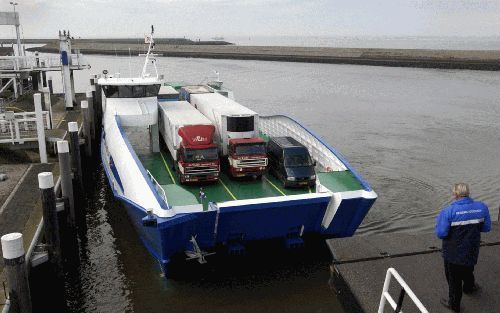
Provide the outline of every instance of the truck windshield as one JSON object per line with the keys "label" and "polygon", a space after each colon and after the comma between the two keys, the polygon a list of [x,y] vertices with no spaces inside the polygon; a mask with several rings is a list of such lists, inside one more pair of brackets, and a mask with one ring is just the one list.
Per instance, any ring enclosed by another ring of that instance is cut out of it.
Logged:
{"label": "truck windshield", "polygon": [[219,159],[218,158],[218,152],[217,148],[208,148],[206,149],[184,149],[185,161],[188,162],[211,161]]}
{"label": "truck windshield", "polygon": [[266,149],[264,144],[246,144],[242,145],[237,145],[235,148],[235,154],[238,155],[243,155],[262,154],[266,154]]}
{"label": "truck windshield", "polygon": [[285,166],[290,167],[295,167],[312,166],[313,164],[311,159],[307,151],[286,151],[284,160]]}

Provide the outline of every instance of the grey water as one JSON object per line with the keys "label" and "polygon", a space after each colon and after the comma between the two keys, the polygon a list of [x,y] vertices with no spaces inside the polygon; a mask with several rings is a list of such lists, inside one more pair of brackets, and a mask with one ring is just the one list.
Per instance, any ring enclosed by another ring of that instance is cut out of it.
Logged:
{"label": "grey water", "polygon": [[[234,91],[236,100],[262,114],[285,114],[295,117],[343,154],[380,196],[355,235],[362,236],[388,232],[421,233],[432,232],[435,218],[440,209],[451,201],[451,184],[462,181],[470,184],[473,197],[485,201],[496,218],[500,201],[500,72],[445,70],[251,61],[166,58],[159,57],[159,71],[167,80],[199,83],[213,76],[213,70],[219,71],[226,86]],[[343,312],[329,284],[329,265],[331,258],[324,244],[316,243],[297,253],[263,248],[245,258],[217,257],[204,266],[192,263],[178,267],[173,278],[165,279],[135,233],[123,208],[114,200],[103,172],[98,169],[95,173],[95,190],[90,196],[86,211],[87,226],[84,236],[88,243],[80,253],[85,256],[74,273],[74,284],[67,287],[69,311],[74,312]],[[125,76],[139,74],[144,59],[137,57],[86,56],[93,69],[76,73],[76,86],[78,91],[86,91],[90,74],[105,70]]]}

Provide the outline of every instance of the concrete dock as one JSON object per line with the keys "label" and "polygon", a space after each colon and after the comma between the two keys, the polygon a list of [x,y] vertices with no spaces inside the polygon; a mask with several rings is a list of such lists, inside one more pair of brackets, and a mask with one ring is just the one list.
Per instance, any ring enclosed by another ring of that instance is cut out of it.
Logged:
{"label": "concrete dock", "polygon": [[[342,304],[347,313],[360,312],[368,313],[377,312],[387,269],[391,267],[395,268],[420,300],[429,312],[450,312],[439,303],[441,297],[447,298],[448,290],[441,253],[441,241],[432,234],[415,235],[401,234],[382,234],[370,236],[360,236],[326,240],[333,256],[332,277],[334,287],[338,293]],[[500,304],[500,223],[494,221],[491,232],[482,235],[482,240],[479,261],[475,269],[476,282],[482,287],[481,291],[474,296],[464,295],[462,299],[462,312],[487,313],[499,312]],[[407,295],[403,305],[403,312],[419,312]],[[394,299],[398,299],[400,288],[394,278],[391,284],[390,293]]]}
{"label": "concrete dock", "polygon": [[[309,47],[273,46],[204,45],[189,45],[156,43],[155,48],[155,54],[171,57],[211,58],[220,59],[261,60],[272,61],[345,64],[431,68],[488,70],[500,70],[500,51],[489,50],[485,51],[461,50],[394,49],[350,48]],[[123,42],[111,39],[105,40],[87,40],[75,40],[73,47],[86,54],[129,55],[137,55],[144,52],[143,44],[139,42]],[[57,44],[50,42],[45,46],[31,49],[43,52],[57,53],[59,49]]]}
{"label": "concrete dock", "polygon": [[[7,150],[8,146],[0,147],[2,155],[0,157],[0,173],[7,173],[7,180],[0,182],[0,236],[8,233],[19,232],[23,234],[24,246],[26,252],[34,237],[42,216],[42,207],[40,190],[38,184],[38,174],[42,172],[53,172],[56,182],[59,174],[59,167],[57,161],[57,156],[51,156],[46,164],[36,163],[39,161],[37,152],[26,150]],[[67,122],[76,121],[80,124],[82,119],[79,107],[69,111],[65,111],[64,97],[56,95],[52,103],[53,117],[55,128],[45,133],[47,142],[58,140],[67,140]],[[0,258],[0,282],[5,282],[5,275],[3,258]],[[0,311],[5,302],[3,290],[0,294]],[[27,109],[27,103],[19,103],[20,107]],[[77,94],[77,99],[81,99],[85,95]],[[0,256],[2,251],[0,246]]]}

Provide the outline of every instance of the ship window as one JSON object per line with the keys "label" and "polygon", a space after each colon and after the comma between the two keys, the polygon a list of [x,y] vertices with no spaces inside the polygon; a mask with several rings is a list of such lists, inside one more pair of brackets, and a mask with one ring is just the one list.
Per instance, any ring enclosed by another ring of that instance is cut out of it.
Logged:
{"label": "ship window", "polygon": [[144,97],[145,95],[145,86],[133,86],[133,97],[136,98]]}
{"label": "ship window", "polygon": [[117,98],[118,96],[118,86],[104,86],[103,89],[105,94],[107,98]]}
{"label": "ship window", "polygon": [[227,117],[227,131],[232,132],[243,132],[254,131],[254,116],[247,116],[245,117]]}
{"label": "ship window", "polygon": [[156,85],[137,85],[133,86],[123,85],[115,86],[111,85],[103,86],[104,92],[107,98],[134,98],[153,97],[157,97],[160,87],[159,83]]}
{"label": "ship window", "polygon": [[155,97],[157,96],[159,92],[160,86],[159,84],[155,85],[147,85],[146,88],[146,97]]}
{"label": "ship window", "polygon": [[132,86],[119,86],[119,98],[132,98],[133,96],[133,90]]}

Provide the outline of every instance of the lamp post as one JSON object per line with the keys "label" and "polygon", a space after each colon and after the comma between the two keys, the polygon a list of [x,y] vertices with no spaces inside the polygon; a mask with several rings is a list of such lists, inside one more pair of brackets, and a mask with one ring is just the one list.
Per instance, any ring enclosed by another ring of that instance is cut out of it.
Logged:
{"label": "lamp post", "polygon": [[[17,18],[16,25],[15,24],[16,29],[17,43],[18,56],[21,56],[21,45],[19,29],[19,18]],[[19,4],[16,2],[11,1],[10,3],[13,7],[14,16],[16,16],[16,6]]]}

